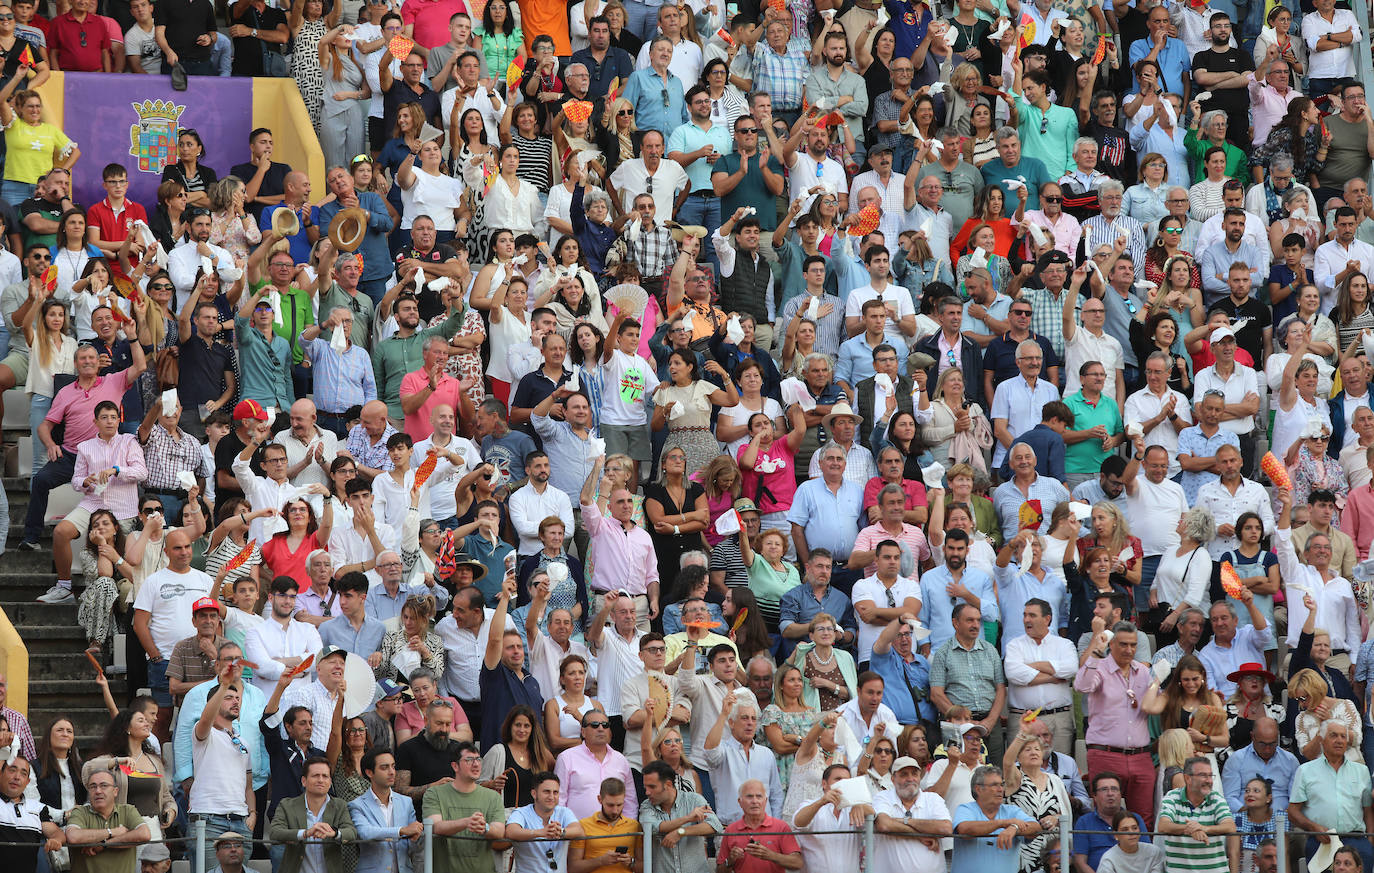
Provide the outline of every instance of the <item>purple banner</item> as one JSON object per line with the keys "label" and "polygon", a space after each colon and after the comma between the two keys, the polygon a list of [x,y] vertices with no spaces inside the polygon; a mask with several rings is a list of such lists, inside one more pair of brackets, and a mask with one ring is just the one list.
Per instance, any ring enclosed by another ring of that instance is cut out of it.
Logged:
{"label": "purple banner", "polygon": [[171,88],[169,76],[65,73],[62,129],[79,145],[82,154],[75,173],[75,200],[85,208],[104,199],[100,170],[108,163],[118,163],[129,169],[129,198],[143,205],[151,215],[157,204],[157,191],[165,165],[177,161],[177,130],[196,129],[207,148],[199,162],[213,169],[220,178],[227,176],[232,165],[248,160],[248,135],[252,128],[252,78],[191,77],[188,90],[180,93]]}

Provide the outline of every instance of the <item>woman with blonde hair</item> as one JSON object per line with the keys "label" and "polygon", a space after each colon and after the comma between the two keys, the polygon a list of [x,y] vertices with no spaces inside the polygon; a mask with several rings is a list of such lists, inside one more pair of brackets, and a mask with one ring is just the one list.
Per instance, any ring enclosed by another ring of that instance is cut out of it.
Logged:
{"label": "woman with blonde hair", "polygon": [[773,752],[776,758],[783,789],[787,791],[794,764],[794,757],[801,747],[804,739],[813,726],[822,717],[819,708],[808,705],[804,699],[804,682],[801,669],[794,664],[784,664],[777,669],[774,678],[773,700],[763,711],[759,722],[766,744]]}
{"label": "woman with blonde hair", "polygon": [[39,179],[56,167],[70,171],[81,155],[80,148],[58,127],[43,120],[43,97],[38,91],[26,88],[16,91],[20,84],[28,81],[24,76],[13,75],[0,91],[0,119],[10,160],[5,162],[4,177],[0,184],[0,193],[7,202],[16,207],[35,193]]}
{"label": "woman with blonde hair", "polygon": [[320,68],[325,71],[320,124],[320,140],[324,153],[326,167],[347,166],[350,158],[366,150],[366,122],[372,93],[362,70],[352,58],[352,39],[354,28],[350,25],[340,25],[329,30],[319,40],[317,58]]}
{"label": "woman with blonde hair", "polygon": [[[961,370],[950,367],[939,374],[930,402],[931,418],[921,429],[921,441],[929,450],[937,463],[948,467],[951,460],[987,470],[983,453],[992,446],[992,428],[979,404],[965,401],[965,377]],[[950,455],[958,434],[968,434],[972,439],[971,446],[980,450],[962,452],[957,459]]]}
{"label": "woman with blonde hair", "polygon": [[1293,724],[1296,752],[1305,760],[1314,760],[1322,756],[1323,722],[1334,720],[1345,724],[1349,733],[1347,756],[1356,761],[1363,761],[1361,748],[1362,738],[1362,720],[1357,708],[1350,700],[1331,696],[1327,681],[1315,669],[1302,669],[1291,678],[1287,687],[1289,700],[1297,704],[1298,710]]}
{"label": "woman with blonde hair", "polygon": [[1018,733],[1005,750],[1002,763],[1006,802],[1017,807],[1037,821],[1042,829],[1039,835],[1023,842],[1020,848],[1020,872],[1027,873],[1039,870],[1041,851],[1049,837],[1057,833],[1060,817],[1073,815],[1067,790],[1060,777],[1044,768],[1045,748],[1038,736],[1025,730],[1027,718],[1023,716]]}
{"label": "woman with blonde hair", "polygon": [[980,70],[972,63],[962,60],[949,74],[944,125],[955,128],[963,137],[968,137],[973,133],[971,114],[974,107],[980,105],[987,105],[987,99],[983,97],[980,90],[984,84]]}
{"label": "woman with blonde hair", "polygon": [[254,247],[261,243],[262,235],[254,218],[246,212],[246,187],[243,181],[233,176],[226,176],[212,184],[208,190],[212,221],[210,243],[225,248],[238,260],[246,260]]}
{"label": "woman with blonde hair", "polygon": [[703,491],[706,498],[710,521],[707,527],[703,532],[708,546],[713,547],[726,538],[714,530],[715,521],[722,515],[732,510],[735,501],[740,498],[742,491],[742,483],[738,463],[731,454],[722,454],[711,461],[702,472],[700,477]]}
{"label": "woman with blonde hair", "polygon": [[843,630],[836,618],[828,613],[820,612],[812,618],[808,641],[799,643],[786,663],[800,668],[803,682],[803,700],[807,706],[823,712],[834,711],[857,695],[857,668],[852,655],[837,646]]}
{"label": "woman with blonde hair", "polygon": [[1194,753],[1193,743],[1185,728],[1173,728],[1162,731],[1157,741],[1157,751],[1159,760],[1158,773],[1155,794],[1155,810],[1159,809],[1163,796],[1173,789],[1184,786],[1184,764]]}
{"label": "woman with blonde hair", "polygon": [[[1090,520],[1091,534],[1078,539],[1077,548],[1079,553],[1085,555],[1094,547],[1104,547],[1112,557],[1112,573],[1115,580],[1133,589],[1141,580],[1143,549],[1140,539],[1132,535],[1127,519],[1117,504],[1109,499],[1094,504]],[[1121,556],[1129,548],[1132,554],[1123,560]]]}
{"label": "woman with blonde hair", "polygon": [[435,600],[428,596],[410,596],[403,603],[400,614],[400,627],[384,636],[380,646],[381,662],[374,670],[377,678],[406,679],[411,672],[422,667],[431,671],[436,675],[442,675],[446,661],[446,650],[442,639],[432,628],[431,622],[435,612]]}
{"label": "woman with blonde hair", "polygon": [[[55,380],[56,375],[71,375],[75,373],[74,356],[79,345],[72,333],[66,306],[59,300],[52,297],[53,292],[40,283],[37,288],[30,288],[28,309],[21,325],[24,337],[31,351],[29,370],[24,388],[30,398],[30,420],[33,444],[41,447],[39,428],[50,409],[56,393]],[[33,451],[32,475],[36,476],[48,458],[43,451]]]}
{"label": "woman with blonde hair", "polygon": [[1137,183],[1126,189],[1122,209],[1123,213],[1147,225],[1159,220],[1168,214],[1166,203],[1167,193],[1170,187],[1167,178],[1167,160],[1157,152],[1150,152],[1140,158]]}
{"label": "woman with blonde hair", "polygon": [[647,730],[641,730],[641,748],[643,765],[647,765],[654,761],[662,761],[670,766],[675,773],[674,784],[679,791],[689,791],[697,794],[701,789],[700,780],[695,766],[685,754],[682,731],[677,725],[668,725],[655,732]]}

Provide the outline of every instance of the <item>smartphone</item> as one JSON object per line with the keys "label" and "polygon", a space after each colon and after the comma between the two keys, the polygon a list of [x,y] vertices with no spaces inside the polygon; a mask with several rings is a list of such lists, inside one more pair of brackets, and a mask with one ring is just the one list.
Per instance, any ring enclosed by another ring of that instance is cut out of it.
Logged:
{"label": "smartphone", "polygon": [[630,850],[630,846],[625,845],[615,847],[614,851],[619,854],[628,854]]}

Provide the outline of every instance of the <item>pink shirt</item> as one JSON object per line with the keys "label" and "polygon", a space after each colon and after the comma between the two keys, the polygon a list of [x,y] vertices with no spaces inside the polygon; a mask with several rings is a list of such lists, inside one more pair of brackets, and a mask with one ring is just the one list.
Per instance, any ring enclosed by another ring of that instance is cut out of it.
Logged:
{"label": "pink shirt", "polygon": [[1140,748],[1148,746],[1150,740],[1146,714],[1142,708],[1151,679],[1151,670],[1136,660],[1131,662],[1129,680],[1123,677],[1117,664],[1111,657],[1101,659],[1091,656],[1080,670],[1073,684],[1074,689],[1088,695],[1089,710],[1092,714],[1085,739],[1088,743],[1130,748]]}
{"label": "pink shirt", "polygon": [[[928,506],[925,486],[922,482],[903,478],[899,483],[906,496],[905,510],[913,510]],[[881,477],[875,476],[869,480],[865,486],[863,504],[865,510],[871,506],[876,506],[878,501],[878,494],[887,483]]]}
{"label": "pink shirt", "polygon": [[[424,715],[419,709],[414,700],[405,702],[396,717],[394,726],[396,730],[406,729],[417,734],[423,730],[425,721]],[[451,703],[453,707],[453,727],[469,723],[466,714],[455,698],[443,696],[436,698],[445,700]]]}
{"label": "pink shirt", "polygon": [[742,496],[752,498],[763,513],[780,512],[791,508],[797,486],[795,468],[795,456],[784,439],[777,439],[766,449],[760,449],[754,465],[748,468],[742,460],[749,445],[740,446],[737,457],[741,470]]}
{"label": "pink shirt", "polygon": [[647,594],[649,583],[659,583],[658,564],[652,541],[648,532],[634,524],[627,531],[617,519],[604,517],[595,505],[581,504],[581,517],[595,549],[596,559],[590,584],[592,593],[615,591],[622,588],[632,595]]}
{"label": "pink shirt", "polygon": [[[83,495],[79,508],[92,512],[99,509],[108,509],[121,521],[137,516],[138,500],[138,484],[148,477],[142,448],[133,434],[117,434],[108,442],[98,437],[84,441],[78,447],[72,481],[73,488]],[[103,491],[97,491],[97,486],[83,487],[84,480],[90,475],[113,467],[119,468],[117,474],[109,480]]]}
{"label": "pink shirt", "polygon": [[607,746],[600,761],[590,750],[585,742],[558,755],[554,772],[560,779],[560,803],[571,809],[580,819],[596,814],[600,809],[598,794],[603,780],[612,777],[621,779],[626,787],[624,814],[627,818],[637,818],[637,796],[629,762],[623,754]]}
{"label": "pink shirt", "polygon": [[401,14],[404,26],[413,26],[413,37],[415,42],[426,48],[433,48],[447,43],[450,39],[449,20],[453,14],[468,11],[463,0],[405,0],[401,8]]}
{"label": "pink shirt", "polygon": [[1352,489],[1347,496],[1345,507],[1341,514],[1341,527],[1354,541],[1359,561],[1365,561],[1369,554],[1371,540],[1374,540],[1374,489],[1368,486]]}
{"label": "pink shirt", "polygon": [[1291,86],[1285,94],[1281,94],[1266,82],[1257,80],[1253,71],[1246,75],[1248,82],[1248,91],[1252,108],[1253,142],[1259,143],[1264,141],[1272,129],[1286,114],[1289,103],[1303,95]]}
{"label": "pink shirt", "polygon": [[78,381],[67,385],[58,392],[45,419],[51,425],[65,424],[62,448],[66,451],[76,453],[83,442],[95,438],[97,433],[94,417],[94,408],[102,401],[109,400],[122,408],[122,399],[130,384],[129,369],[102,376],[98,376],[90,389],[82,389]]}
{"label": "pink shirt", "polygon": [[[415,413],[405,414],[405,431],[416,442],[430,437],[433,432],[431,417],[432,410],[439,405],[448,405],[453,409],[456,417],[459,409],[460,381],[445,372],[441,377],[438,387]],[[401,398],[418,393],[429,384],[429,375],[423,368],[404,375],[398,391]]]}
{"label": "pink shirt", "polygon": [[[894,539],[906,546],[916,560],[918,568],[922,561],[932,558],[932,553],[926,537],[920,528],[903,522],[901,534]],[[875,524],[864,528],[858,533],[853,547],[855,551],[867,551],[874,550],[879,542],[895,538],[880,524]],[[876,575],[876,561],[864,568],[865,577]]]}

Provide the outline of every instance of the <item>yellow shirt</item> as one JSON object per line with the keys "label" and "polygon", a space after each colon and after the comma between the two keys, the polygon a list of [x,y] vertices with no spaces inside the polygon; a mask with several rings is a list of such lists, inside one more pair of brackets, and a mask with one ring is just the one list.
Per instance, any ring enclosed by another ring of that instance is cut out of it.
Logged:
{"label": "yellow shirt", "polygon": [[15,117],[4,131],[7,151],[4,176],[6,180],[35,184],[39,178],[53,168],[56,154],[66,154],[74,144],[60,129],[45,121],[35,126]]}
{"label": "yellow shirt", "polygon": [[[635,820],[622,816],[614,822],[606,822],[599,811],[580,821],[586,838],[572,842],[572,846],[578,848],[586,859],[598,857],[615,851],[617,847],[628,847],[631,855],[639,857],[641,845],[640,824]],[[617,865],[608,865],[594,869],[591,873],[626,873],[625,868]],[[609,836],[624,835],[622,840],[596,838]]]}

